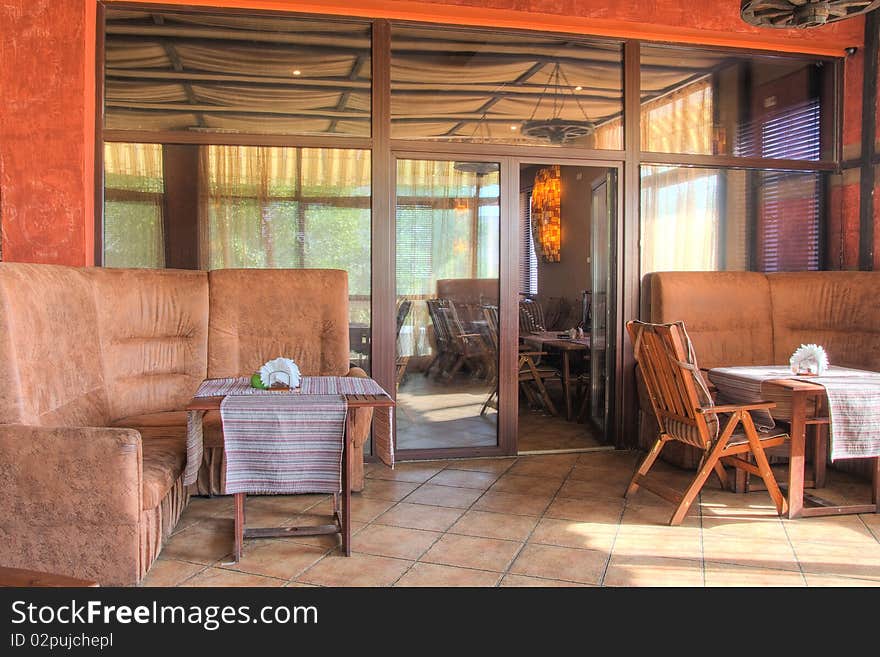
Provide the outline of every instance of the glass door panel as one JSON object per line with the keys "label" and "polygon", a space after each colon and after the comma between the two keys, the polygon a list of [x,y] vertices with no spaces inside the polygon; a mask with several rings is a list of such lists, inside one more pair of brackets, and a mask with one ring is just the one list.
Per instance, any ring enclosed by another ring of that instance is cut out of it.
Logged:
{"label": "glass door panel", "polygon": [[614,205],[614,192],[613,175],[610,171],[605,178],[593,187],[592,196],[592,268],[592,295],[590,313],[591,374],[590,379],[590,415],[592,420],[600,430],[605,431],[607,427],[610,388],[608,378],[613,369],[610,359],[611,355],[608,345],[608,331],[611,326],[609,294],[611,287],[610,240]]}
{"label": "glass door panel", "polygon": [[495,447],[498,443],[497,397],[500,248],[500,167],[498,162],[467,162],[401,159],[397,161],[396,244],[397,316],[397,450]]}

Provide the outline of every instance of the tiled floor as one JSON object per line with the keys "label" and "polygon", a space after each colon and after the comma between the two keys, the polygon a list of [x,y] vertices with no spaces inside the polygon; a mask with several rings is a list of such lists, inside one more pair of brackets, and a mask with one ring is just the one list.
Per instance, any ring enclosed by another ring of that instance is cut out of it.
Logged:
{"label": "tiled floor", "polygon": [[[636,452],[609,451],[498,459],[401,463],[393,470],[369,464],[366,490],[353,498],[354,533],[352,558],[340,557],[335,536],[246,540],[243,560],[236,566],[227,565],[232,539],[231,498],[193,498],[179,525],[143,583],[148,586],[776,586],[880,586],[880,515],[782,520],[776,516],[765,491],[741,495],[720,490],[715,481],[709,483],[681,527],[667,527],[671,505],[643,489],[627,502],[621,497],[638,457]],[[322,523],[331,506],[326,496],[283,496],[249,498],[248,519],[250,525]],[[832,470],[822,496],[851,502],[869,496],[869,485]],[[661,463],[657,468],[670,485],[683,486],[689,474]]]}

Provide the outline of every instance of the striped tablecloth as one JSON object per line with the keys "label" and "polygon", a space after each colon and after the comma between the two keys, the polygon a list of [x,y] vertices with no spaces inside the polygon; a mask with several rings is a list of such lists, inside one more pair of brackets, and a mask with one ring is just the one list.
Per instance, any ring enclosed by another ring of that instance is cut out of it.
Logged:
{"label": "striped tablecloth", "polygon": [[[832,366],[820,377],[810,377],[804,380],[825,387],[831,423],[829,431],[831,439],[830,454],[832,461],[845,458],[862,458],[880,456],[880,373],[841,367]],[[768,380],[794,378],[788,366],[746,366],[742,367],[716,368],[709,370],[708,377],[718,389],[720,400],[743,403],[760,401],[766,398],[762,393],[762,383]],[[752,412],[757,425],[773,426],[773,421],[768,413]]]}
{"label": "striped tablecloth", "polygon": [[347,404],[344,396],[327,394],[283,394],[279,395],[229,395],[223,399],[221,406],[226,462],[225,493],[239,493],[269,494],[338,493],[341,489],[341,465]]}
{"label": "striped tablecloth", "polygon": [[[221,407],[221,418],[225,401],[232,397],[257,400],[260,407],[267,405],[288,408],[291,414],[297,403],[287,400],[314,396],[331,398],[337,400],[343,395],[353,394],[380,395],[387,394],[373,379],[358,377],[303,377],[300,388],[287,391],[271,391],[251,388],[249,377],[209,379],[202,382],[194,397],[224,397]],[[187,428],[187,460],[184,478],[185,486],[196,483],[203,454],[203,419],[205,411],[195,410],[188,413]],[[376,408],[373,426],[373,454],[389,467],[394,468],[393,429],[393,407]],[[232,492],[228,485],[228,445],[227,441],[227,492]],[[224,441],[227,439],[226,421],[223,417]]]}

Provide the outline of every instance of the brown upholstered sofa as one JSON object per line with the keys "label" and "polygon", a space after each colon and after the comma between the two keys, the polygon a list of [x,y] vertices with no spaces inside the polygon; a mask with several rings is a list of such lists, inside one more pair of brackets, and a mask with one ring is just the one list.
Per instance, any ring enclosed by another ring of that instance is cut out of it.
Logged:
{"label": "brown upholstered sofa", "polygon": [[[0,509],[0,565],[54,572],[98,581],[105,586],[139,583],[157,556],[192,494],[222,494],[223,452],[219,414],[206,418],[205,453],[197,485],[189,492],[184,487],[186,414],[183,410],[203,378],[248,375],[268,359],[282,355],[294,358],[305,375],[366,376],[361,370],[349,368],[347,273],[334,270],[220,270],[212,272],[86,268],[0,263]],[[358,469],[352,487],[362,488],[362,446],[369,430],[370,413],[360,411],[352,440]]]}
{"label": "brown upholstered sofa", "polygon": [[[766,274],[751,272],[664,272],[648,274],[644,280],[642,317],[651,322],[683,321],[692,339],[701,368],[742,365],[773,364],[787,365],[791,354],[803,343],[815,343],[824,346],[832,364],[880,372],[880,272],[807,272]],[[649,412],[650,404],[641,403],[641,443],[646,447],[656,429]],[[685,467],[693,467],[699,457],[690,448],[677,451],[669,450],[668,459]],[[835,462],[836,467],[868,475],[869,460]]]}

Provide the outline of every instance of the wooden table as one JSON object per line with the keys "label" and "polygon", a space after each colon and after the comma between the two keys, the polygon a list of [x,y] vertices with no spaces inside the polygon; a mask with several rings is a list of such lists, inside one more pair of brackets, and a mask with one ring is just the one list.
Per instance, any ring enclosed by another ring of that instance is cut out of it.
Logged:
{"label": "wooden table", "polygon": [[561,375],[566,408],[566,419],[572,421],[573,411],[571,397],[571,384],[570,355],[574,352],[587,352],[590,347],[590,340],[588,336],[577,340],[559,337],[562,332],[548,331],[547,332],[529,333],[520,335],[521,340],[542,350],[546,348],[554,349],[561,352],[562,358],[562,368]]}
{"label": "wooden table", "polygon": [[[345,556],[351,556],[351,526],[350,513],[351,491],[350,481],[351,473],[351,452],[348,439],[354,420],[353,414],[349,412],[346,417],[345,435],[343,440],[341,505],[339,495],[334,495],[333,523],[321,525],[256,528],[247,529],[245,511],[246,493],[234,493],[235,512],[234,517],[234,563],[240,562],[244,538],[263,538],[322,535],[339,533],[342,537],[342,545]],[[386,394],[379,395],[345,394],[348,409],[390,407],[394,406],[394,400]],[[186,408],[187,411],[219,411],[223,396],[213,397],[194,397]]]}
{"label": "wooden table", "polygon": [[98,587],[98,582],[62,575],[38,571],[0,566],[0,587]]}
{"label": "wooden table", "polygon": [[[789,422],[790,450],[787,484],[779,486],[787,490],[789,518],[867,513],[879,513],[880,507],[880,457],[869,457],[873,462],[872,473],[871,504],[839,505],[804,491],[806,487],[820,488],[824,486],[828,442],[821,433],[831,429],[826,388],[805,378],[793,377],[767,378],[759,381],[760,393],[755,390],[747,393],[733,384],[740,377],[736,367],[718,369],[716,378],[712,376],[713,370],[708,371],[709,378],[718,386],[720,391],[731,401],[749,403],[756,400],[739,397],[758,393],[762,399],[776,403],[776,407],[769,411],[775,420]],[[816,433],[815,447],[813,456],[814,481],[806,481],[806,431],[811,427]],[[745,374],[749,370],[760,369],[764,366],[748,367],[744,369],[743,381],[756,379]],[[772,370],[785,370],[785,366],[766,366]],[[728,377],[727,385],[722,389],[721,376]]]}

